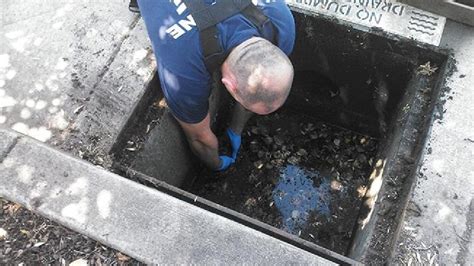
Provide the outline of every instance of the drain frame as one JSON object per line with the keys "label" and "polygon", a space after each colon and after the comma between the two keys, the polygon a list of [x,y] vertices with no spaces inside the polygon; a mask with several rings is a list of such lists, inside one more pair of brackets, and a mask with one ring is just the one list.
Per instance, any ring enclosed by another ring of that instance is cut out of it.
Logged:
{"label": "drain frame", "polygon": [[[392,126],[394,131],[390,138],[383,139],[387,143],[393,143],[387,146],[389,150],[381,151],[381,157],[386,156],[387,164],[383,167],[383,171],[380,175],[381,184],[374,184],[375,188],[380,185],[376,192],[375,198],[368,195],[364,198],[366,205],[371,205],[365,218],[369,220],[364,224],[359,221],[354,230],[353,240],[347,256],[363,262],[373,262],[388,263],[392,258],[397,240],[403,224],[402,222],[411,197],[410,196],[416,185],[417,173],[420,169],[423,152],[426,146],[431,126],[437,117],[437,113],[442,113],[438,110],[442,104],[438,99],[446,89],[446,82],[445,77],[449,76],[455,62],[449,54],[441,67],[442,71],[439,75],[439,79],[433,81],[424,76],[415,76],[410,85],[415,89],[409,92],[400,103],[400,107],[405,106],[412,106],[407,112],[400,108],[397,120]],[[392,233],[386,235],[380,234],[376,235],[382,228],[387,231],[387,218],[395,221],[388,224]],[[393,188],[391,183],[394,177],[403,181],[400,188]],[[423,88],[431,87],[432,91],[427,95]],[[374,246],[382,242],[380,249],[374,249]],[[425,100],[425,105],[419,102]]]}

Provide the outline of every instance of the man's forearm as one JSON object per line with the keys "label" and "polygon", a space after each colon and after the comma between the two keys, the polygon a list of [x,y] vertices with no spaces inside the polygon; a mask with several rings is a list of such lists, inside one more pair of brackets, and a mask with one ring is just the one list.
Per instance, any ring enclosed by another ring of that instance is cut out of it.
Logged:
{"label": "man's forearm", "polygon": [[194,154],[210,168],[214,170],[220,168],[221,164],[218,154],[218,143],[217,139],[214,135],[208,137],[204,139],[196,140],[198,139],[189,140],[191,148]]}
{"label": "man's forearm", "polygon": [[218,141],[215,135],[210,128],[210,115],[208,114],[201,122],[192,124],[183,122],[178,119],[178,121],[183,129],[192,150],[194,154],[210,168],[216,170],[221,167],[221,162],[218,153]]}

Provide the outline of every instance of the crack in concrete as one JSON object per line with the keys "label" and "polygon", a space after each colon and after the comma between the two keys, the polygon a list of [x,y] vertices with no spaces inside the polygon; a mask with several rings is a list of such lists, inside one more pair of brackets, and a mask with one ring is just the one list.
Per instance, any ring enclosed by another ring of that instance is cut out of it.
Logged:
{"label": "crack in concrete", "polygon": [[21,137],[15,137],[12,141],[8,146],[6,150],[5,151],[0,153],[0,164],[4,162],[3,161],[10,153],[16,145]]}
{"label": "crack in concrete", "polygon": [[466,265],[466,258],[469,251],[469,245],[472,241],[472,233],[474,225],[474,199],[471,199],[470,206],[469,204],[469,209],[466,215],[466,229],[463,234],[462,236],[457,236],[461,239],[458,242],[460,246],[460,249],[457,255],[456,259],[456,263],[462,265]]}

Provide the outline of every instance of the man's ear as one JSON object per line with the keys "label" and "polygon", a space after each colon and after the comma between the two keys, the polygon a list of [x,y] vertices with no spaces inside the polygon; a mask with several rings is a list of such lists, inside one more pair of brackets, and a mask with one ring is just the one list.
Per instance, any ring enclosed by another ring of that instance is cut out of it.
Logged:
{"label": "man's ear", "polygon": [[222,80],[222,82],[229,92],[234,93],[236,93],[237,89],[237,85],[235,81],[235,80],[232,79],[228,77],[222,77],[221,82]]}

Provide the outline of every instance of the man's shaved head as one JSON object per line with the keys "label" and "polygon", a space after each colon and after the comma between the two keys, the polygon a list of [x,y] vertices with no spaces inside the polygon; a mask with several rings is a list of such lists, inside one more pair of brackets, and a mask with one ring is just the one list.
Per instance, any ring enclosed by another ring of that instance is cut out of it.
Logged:
{"label": "man's shaved head", "polygon": [[289,94],[293,79],[293,67],[288,57],[279,48],[263,38],[255,37],[246,41],[234,48],[222,66],[222,70],[223,82],[233,97],[247,109],[258,114],[267,114],[272,112],[279,108],[285,101]]}

